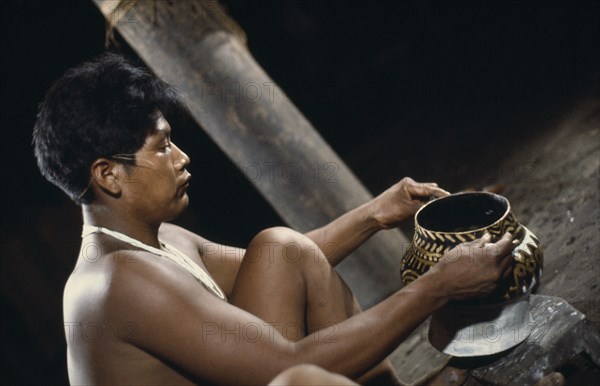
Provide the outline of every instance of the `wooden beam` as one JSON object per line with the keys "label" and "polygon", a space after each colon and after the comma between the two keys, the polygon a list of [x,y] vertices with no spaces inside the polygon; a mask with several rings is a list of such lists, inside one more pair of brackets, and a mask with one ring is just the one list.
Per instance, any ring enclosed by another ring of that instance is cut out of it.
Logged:
{"label": "wooden beam", "polygon": [[[93,0],[105,17],[109,25],[114,26],[125,40],[157,75],[182,91],[187,99],[192,117],[242,170],[287,224],[300,231],[306,231],[322,225],[369,200],[373,197],[276,84],[256,62],[247,49],[243,31],[214,0],[160,1],[137,1]],[[407,240],[397,229],[378,234],[339,266],[338,270],[352,288],[361,304],[368,307],[400,287],[399,261]]]}

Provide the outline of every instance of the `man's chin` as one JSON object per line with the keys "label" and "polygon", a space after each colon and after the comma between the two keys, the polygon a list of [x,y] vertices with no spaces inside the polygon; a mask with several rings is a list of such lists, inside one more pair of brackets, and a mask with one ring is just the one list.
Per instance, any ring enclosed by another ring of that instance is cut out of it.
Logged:
{"label": "man's chin", "polygon": [[171,221],[178,217],[180,215],[188,208],[189,204],[189,198],[186,192],[182,198],[181,196],[181,200],[178,204],[178,208],[174,212],[169,218],[164,220],[165,221]]}

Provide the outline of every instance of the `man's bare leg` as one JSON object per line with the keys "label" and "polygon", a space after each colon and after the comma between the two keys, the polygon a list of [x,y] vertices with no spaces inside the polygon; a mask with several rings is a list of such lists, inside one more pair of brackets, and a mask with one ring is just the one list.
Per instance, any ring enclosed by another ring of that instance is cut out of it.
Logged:
{"label": "man's bare leg", "polygon": [[[335,325],[360,312],[360,308],[350,290],[332,267],[316,244],[303,235],[287,228],[272,228],[259,233],[248,246],[230,301],[235,305],[261,318],[270,324],[289,340],[296,341],[312,333],[317,333],[314,338],[327,342],[335,342]],[[390,363],[386,360],[363,376],[358,381],[372,384],[364,378],[384,378],[380,384],[393,385],[397,378]]]}
{"label": "man's bare leg", "polygon": [[304,364],[291,367],[281,373],[269,383],[269,386],[307,385],[318,385],[341,386],[356,386],[358,384],[343,376],[329,372],[317,366]]}

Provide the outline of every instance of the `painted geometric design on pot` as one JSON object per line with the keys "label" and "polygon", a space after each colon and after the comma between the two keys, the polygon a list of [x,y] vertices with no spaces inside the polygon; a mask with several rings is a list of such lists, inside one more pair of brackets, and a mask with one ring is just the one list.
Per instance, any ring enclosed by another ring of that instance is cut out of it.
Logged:
{"label": "painted geometric design on pot", "polygon": [[543,268],[543,253],[539,241],[535,235],[523,226],[524,234],[521,243],[514,249],[512,253],[514,260],[513,276],[504,296],[505,301],[535,289],[539,283]]}

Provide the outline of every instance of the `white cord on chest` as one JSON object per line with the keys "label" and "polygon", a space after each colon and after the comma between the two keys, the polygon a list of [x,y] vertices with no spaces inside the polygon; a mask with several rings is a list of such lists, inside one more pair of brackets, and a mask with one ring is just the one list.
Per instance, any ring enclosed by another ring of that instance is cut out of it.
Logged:
{"label": "white cord on chest", "polygon": [[159,249],[146,244],[140,241],[118,232],[102,227],[83,225],[82,238],[94,233],[102,233],[113,237],[141,249],[143,249],[153,254],[164,257],[178,264],[187,271],[206,287],[221,299],[225,299],[225,295],[210,275],[189,257],[172,246],[159,240],[163,249]]}

